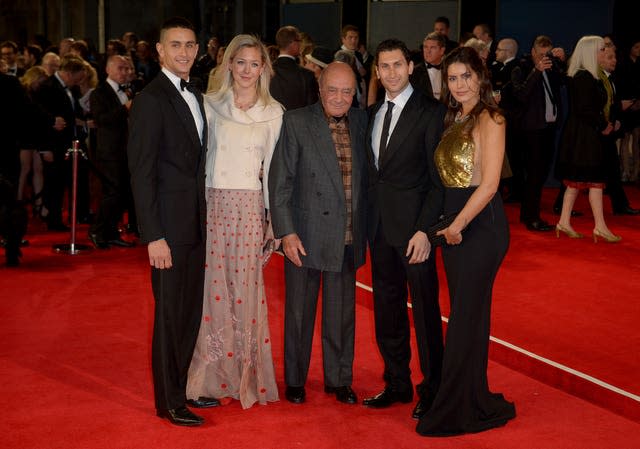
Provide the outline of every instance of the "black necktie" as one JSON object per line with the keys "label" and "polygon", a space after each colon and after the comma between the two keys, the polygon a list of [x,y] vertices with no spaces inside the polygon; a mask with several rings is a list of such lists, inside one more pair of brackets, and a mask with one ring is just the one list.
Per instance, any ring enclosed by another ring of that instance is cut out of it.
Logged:
{"label": "black necktie", "polygon": [[383,125],[379,147],[379,151],[378,160],[380,161],[385,150],[386,150],[392,116],[392,112],[394,105],[394,103],[388,100],[387,105],[387,110],[384,117]]}
{"label": "black necktie", "polygon": [[427,65],[427,69],[433,68],[434,69],[440,70],[441,68],[441,64],[432,64],[427,62],[426,65]]}
{"label": "black necktie", "polygon": [[180,86],[182,91],[186,90],[185,89],[185,88],[189,91],[195,94],[198,90],[195,82],[189,82],[181,78],[180,82]]}

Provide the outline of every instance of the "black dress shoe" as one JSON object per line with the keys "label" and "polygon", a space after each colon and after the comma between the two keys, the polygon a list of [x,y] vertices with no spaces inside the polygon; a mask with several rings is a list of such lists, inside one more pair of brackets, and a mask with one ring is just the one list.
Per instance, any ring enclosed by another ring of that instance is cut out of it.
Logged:
{"label": "black dress shoe", "polygon": [[337,400],[344,403],[349,404],[353,404],[357,403],[357,397],[355,393],[350,386],[334,387],[324,386],[325,393],[331,394],[335,394]]}
{"label": "black dress shoe", "polygon": [[612,211],[614,215],[638,215],[640,214],[640,210],[632,208],[628,206],[622,209]]}
{"label": "black dress shoe", "polygon": [[117,246],[127,248],[134,247],[136,243],[125,241],[119,237],[117,238],[106,241],[110,245]]}
{"label": "black dress shoe", "polygon": [[525,223],[527,229],[531,231],[545,232],[550,231],[555,228],[553,226],[542,220],[536,220],[534,221]]}
{"label": "black dress shoe", "polygon": [[157,410],[157,416],[162,418],[166,418],[173,424],[183,426],[198,426],[204,423],[204,419],[190,411],[186,406],[183,406],[175,409],[161,410]]}
{"label": "black dress shoe", "polygon": [[47,223],[47,228],[49,231],[62,232],[69,232],[70,228],[62,223]]}
{"label": "black dress shoe", "polygon": [[413,392],[411,391],[402,393],[394,391],[386,387],[384,390],[375,396],[368,398],[364,399],[363,404],[368,407],[377,408],[383,408],[388,407],[394,403],[399,402],[404,403],[408,403],[412,401],[413,397]]}
{"label": "black dress shoe", "polygon": [[431,406],[433,402],[433,396],[427,398],[420,398],[417,403],[412,412],[412,418],[419,419],[424,416]]}
{"label": "black dress shoe", "polygon": [[[571,217],[579,217],[584,215],[583,213],[575,210],[572,210],[571,213]],[[561,215],[561,208],[557,207],[554,207],[553,209],[554,215],[558,215],[557,216]]]}
{"label": "black dress shoe", "polygon": [[200,396],[195,400],[190,399],[185,402],[192,407],[197,408],[208,408],[220,406],[220,402],[218,399],[214,398]]}
{"label": "black dress shoe", "polygon": [[110,245],[96,234],[92,233],[88,234],[90,240],[97,249],[109,249]]}
{"label": "black dress shoe", "polygon": [[285,398],[290,402],[298,404],[305,402],[305,396],[306,396],[304,387],[297,387],[287,386],[285,392]]}

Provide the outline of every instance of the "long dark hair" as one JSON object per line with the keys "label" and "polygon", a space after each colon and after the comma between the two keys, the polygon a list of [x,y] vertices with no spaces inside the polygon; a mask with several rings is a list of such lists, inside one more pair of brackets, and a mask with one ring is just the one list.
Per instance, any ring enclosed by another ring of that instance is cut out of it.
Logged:
{"label": "long dark hair", "polygon": [[480,99],[473,109],[469,114],[470,118],[465,124],[463,128],[463,133],[470,135],[478,120],[479,115],[483,110],[487,110],[493,119],[497,121],[504,120],[494,99],[488,71],[481,59],[476,50],[470,47],[459,47],[450,52],[446,57],[443,64],[442,75],[442,94],[441,99],[449,107],[445,116],[445,128],[448,128],[455,120],[456,115],[461,111],[462,105],[455,100],[448,88],[448,70],[449,66],[455,63],[460,63],[465,65],[478,76],[480,93]]}

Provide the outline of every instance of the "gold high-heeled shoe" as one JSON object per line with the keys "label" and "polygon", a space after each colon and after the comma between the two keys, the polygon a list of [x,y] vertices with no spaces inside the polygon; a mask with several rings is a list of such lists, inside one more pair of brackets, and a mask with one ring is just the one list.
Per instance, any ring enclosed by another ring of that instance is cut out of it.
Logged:
{"label": "gold high-heeled shoe", "polygon": [[598,237],[609,243],[616,243],[620,241],[622,239],[621,236],[617,236],[609,232],[604,232],[594,228],[593,231],[593,237],[594,243],[598,243],[597,242]]}
{"label": "gold high-heeled shoe", "polygon": [[559,223],[557,223],[555,228],[556,236],[558,239],[560,236],[560,232],[564,233],[565,234],[570,238],[577,239],[582,238],[585,236],[584,235],[580,233],[570,229],[566,228]]}

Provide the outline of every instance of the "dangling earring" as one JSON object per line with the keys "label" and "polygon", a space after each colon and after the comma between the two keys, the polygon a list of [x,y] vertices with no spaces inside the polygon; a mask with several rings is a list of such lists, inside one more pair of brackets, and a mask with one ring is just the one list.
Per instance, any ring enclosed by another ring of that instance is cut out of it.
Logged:
{"label": "dangling earring", "polygon": [[451,94],[449,101],[449,106],[454,109],[458,108],[459,104]]}

